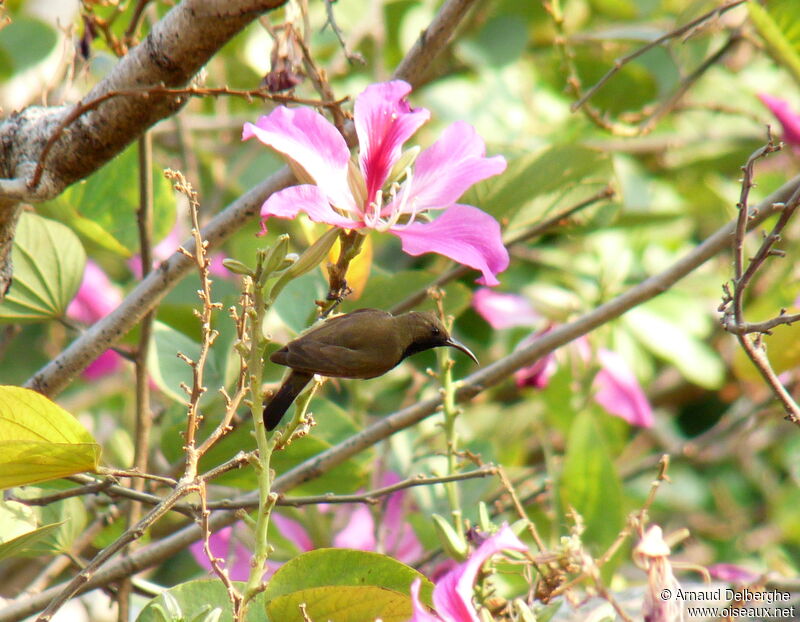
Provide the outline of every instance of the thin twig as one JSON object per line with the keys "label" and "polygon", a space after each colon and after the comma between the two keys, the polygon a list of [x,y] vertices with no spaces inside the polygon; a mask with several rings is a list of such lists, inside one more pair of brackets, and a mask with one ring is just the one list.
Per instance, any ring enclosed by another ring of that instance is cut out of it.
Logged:
{"label": "thin twig", "polygon": [[649,43],[639,48],[633,52],[614,61],[613,66],[598,82],[588,89],[584,93],[570,108],[573,112],[578,110],[618,72],[627,64],[654,48],[671,39],[679,37],[693,30],[698,26],[707,21],[723,14],[729,10],[744,3],[749,0],[733,0],[723,5],[717,7],[698,17],[684,25],[666,33]]}

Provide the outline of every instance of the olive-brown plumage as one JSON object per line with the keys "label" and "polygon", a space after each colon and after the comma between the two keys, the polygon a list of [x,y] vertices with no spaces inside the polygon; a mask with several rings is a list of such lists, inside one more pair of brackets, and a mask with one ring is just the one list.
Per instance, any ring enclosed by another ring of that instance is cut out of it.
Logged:
{"label": "olive-brown plumage", "polygon": [[263,415],[266,428],[270,431],[277,426],[287,409],[315,374],[330,377],[370,379],[386,373],[412,354],[440,346],[452,346],[462,351],[478,362],[470,350],[450,337],[446,329],[436,315],[431,312],[412,312],[395,316],[388,312],[375,309],[361,309],[351,313],[331,318],[312,328],[271,355],[272,362],[289,367],[291,371],[276,394],[265,404]]}

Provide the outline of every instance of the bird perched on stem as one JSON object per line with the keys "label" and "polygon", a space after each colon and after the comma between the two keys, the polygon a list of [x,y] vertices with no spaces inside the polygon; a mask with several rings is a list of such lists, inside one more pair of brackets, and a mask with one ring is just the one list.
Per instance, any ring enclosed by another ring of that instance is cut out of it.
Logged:
{"label": "bird perched on stem", "polygon": [[410,355],[436,347],[449,346],[461,350],[477,363],[477,358],[467,347],[452,338],[438,317],[432,312],[411,312],[396,316],[382,310],[366,308],[329,319],[312,328],[271,355],[270,361],[289,367],[291,371],[273,397],[264,403],[263,420],[267,430],[272,430],[277,426],[290,405],[316,374],[327,377],[369,379],[385,374]]}

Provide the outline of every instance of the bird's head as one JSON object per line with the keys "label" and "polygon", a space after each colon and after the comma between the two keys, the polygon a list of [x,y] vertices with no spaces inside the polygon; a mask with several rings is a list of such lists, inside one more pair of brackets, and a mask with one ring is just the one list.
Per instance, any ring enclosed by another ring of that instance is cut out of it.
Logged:
{"label": "bird's head", "polygon": [[467,354],[474,362],[478,363],[476,356],[464,345],[451,337],[445,326],[434,312],[427,311],[425,312],[411,312],[399,317],[408,333],[411,342],[403,354],[403,358],[412,354],[436,347],[447,346],[455,348]]}

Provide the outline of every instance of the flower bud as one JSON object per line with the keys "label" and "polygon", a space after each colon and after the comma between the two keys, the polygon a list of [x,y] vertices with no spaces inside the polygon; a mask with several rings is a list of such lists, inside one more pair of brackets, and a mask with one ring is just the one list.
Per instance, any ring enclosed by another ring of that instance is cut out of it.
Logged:
{"label": "flower bud", "polygon": [[434,513],[432,516],[436,533],[442,547],[449,556],[460,562],[466,560],[468,553],[468,546],[466,540],[459,534],[455,530],[449,522],[441,516]]}
{"label": "flower bud", "polygon": [[240,261],[232,258],[224,258],[222,261],[223,266],[232,273],[252,277],[254,273],[249,267]]}

